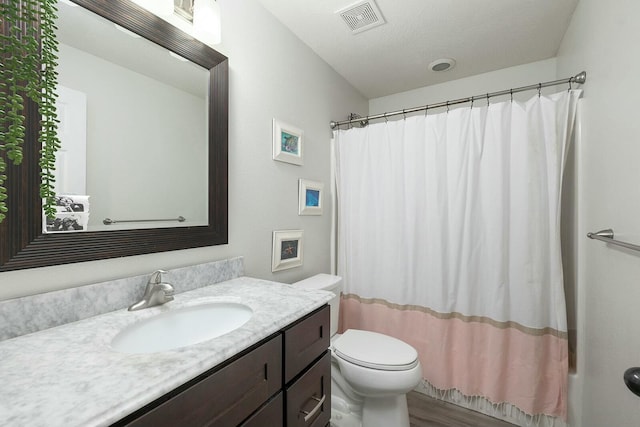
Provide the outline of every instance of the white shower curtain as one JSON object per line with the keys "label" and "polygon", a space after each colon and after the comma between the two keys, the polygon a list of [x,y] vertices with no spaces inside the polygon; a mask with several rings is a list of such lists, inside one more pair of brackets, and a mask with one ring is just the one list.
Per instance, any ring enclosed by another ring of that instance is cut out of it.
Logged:
{"label": "white shower curtain", "polygon": [[344,277],[342,327],[379,331],[405,340],[418,349],[426,381],[441,391],[454,389],[468,396],[482,396],[494,403],[509,402],[528,414],[543,414],[566,419],[566,395],[568,363],[566,317],[560,247],[560,196],[562,173],[580,91],[572,90],[548,96],[535,96],[525,103],[507,102],[456,109],[436,115],[418,116],[335,132],[336,180],[338,199],[338,274]]}

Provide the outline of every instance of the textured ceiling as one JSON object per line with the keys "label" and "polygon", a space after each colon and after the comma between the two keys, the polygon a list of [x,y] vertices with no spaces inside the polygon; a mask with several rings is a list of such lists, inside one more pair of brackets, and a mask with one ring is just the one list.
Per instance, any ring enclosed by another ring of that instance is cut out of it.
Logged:
{"label": "textured ceiling", "polygon": [[[579,0],[376,0],[377,5],[387,23],[354,35],[337,12],[357,2],[353,0],[257,0],[268,10],[365,96],[370,99],[486,72],[554,57]],[[432,61],[444,57],[453,58],[458,62],[452,70],[438,73],[431,71],[428,66]]]}

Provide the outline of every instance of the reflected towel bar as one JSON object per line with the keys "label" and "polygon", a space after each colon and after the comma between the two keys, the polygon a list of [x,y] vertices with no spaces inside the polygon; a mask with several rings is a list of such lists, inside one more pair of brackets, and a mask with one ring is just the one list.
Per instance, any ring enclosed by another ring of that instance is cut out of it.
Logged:
{"label": "reflected towel bar", "polygon": [[607,229],[592,233],[588,233],[587,235],[590,239],[594,239],[599,240],[611,244],[616,245],[640,252],[640,245],[637,245],[617,240],[616,241],[614,237],[614,233],[612,229]]}
{"label": "reflected towel bar", "polygon": [[183,222],[187,220],[182,216],[180,216],[176,218],[164,219],[150,219],[128,220],[113,220],[109,218],[105,218],[103,221],[104,226],[105,225],[110,225],[118,223],[144,222],[161,222],[174,221]]}

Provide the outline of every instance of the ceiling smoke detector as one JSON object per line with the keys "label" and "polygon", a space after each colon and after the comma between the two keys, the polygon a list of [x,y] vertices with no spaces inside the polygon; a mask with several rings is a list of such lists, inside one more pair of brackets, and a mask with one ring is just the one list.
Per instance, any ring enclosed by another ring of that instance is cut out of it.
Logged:
{"label": "ceiling smoke detector", "polygon": [[361,1],[337,12],[343,19],[353,34],[356,34],[386,23],[379,9],[373,0],[369,0],[367,1]]}
{"label": "ceiling smoke detector", "polygon": [[448,58],[442,58],[434,61],[429,64],[429,68],[431,71],[438,72],[447,71],[451,69],[455,66],[456,62],[454,59]]}

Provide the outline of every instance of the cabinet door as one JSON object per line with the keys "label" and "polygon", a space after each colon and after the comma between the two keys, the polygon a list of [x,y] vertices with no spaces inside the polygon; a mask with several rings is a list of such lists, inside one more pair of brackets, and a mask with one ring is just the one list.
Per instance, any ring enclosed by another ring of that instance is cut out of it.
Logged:
{"label": "cabinet door", "polygon": [[331,414],[331,375],[330,354],[326,349],[324,356],[320,359],[303,375],[289,386],[285,390],[286,406],[286,427],[325,427],[329,422]]}
{"label": "cabinet door", "polygon": [[201,426],[214,427],[224,427],[237,426],[272,396],[282,388],[282,339],[279,335],[172,398],[156,407],[132,422],[127,426],[143,427],[182,426],[197,427]]}
{"label": "cabinet door", "polygon": [[304,369],[328,349],[330,342],[330,309],[328,305],[284,331],[285,347],[285,383],[288,383]]}

